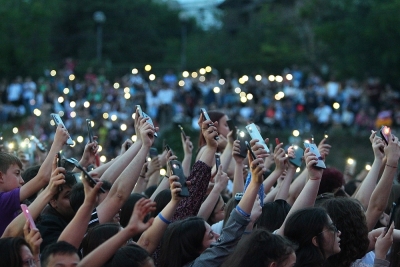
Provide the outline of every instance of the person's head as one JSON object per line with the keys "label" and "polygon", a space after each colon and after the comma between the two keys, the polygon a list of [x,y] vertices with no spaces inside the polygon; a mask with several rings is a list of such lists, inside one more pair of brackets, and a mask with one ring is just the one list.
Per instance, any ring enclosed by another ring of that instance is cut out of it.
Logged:
{"label": "person's head", "polygon": [[67,220],[71,220],[73,217],[75,213],[72,208],[70,204],[70,195],[72,188],[76,182],[75,178],[72,172],[66,172],[65,177],[65,183],[59,187],[59,192],[53,196],[49,203],[53,209],[54,209],[63,217]]}
{"label": "person's head", "polygon": [[20,267],[27,267],[34,266],[34,259],[32,253],[28,244],[23,238],[19,237],[10,237],[6,238],[0,238],[0,252],[1,254],[0,267],[7,267],[11,266]]}
{"label": "person's head", "polygon": [[[39,165],[35,165],[37,166],[28,167],[30,168],[25,169],[21,176],[25,183],[29,182],[30,180],[36,176],[41,166]],[[37,194],[36,192],[35,194],[28,198],[28,200],[32,202],[35,198],[36,198]]]}
{"label": "person's head", "polygon": [[226,203],[225,212],[223,225],[224,227],[227,222],[233,209],[238,205],[242,197],[236,198],[236,196],[234,196]]}
{"label": "person's head", "polygon": [[[228,133],[230,132],[228,124],[227,125],[228,116],[223,113],[219,111],[209,111],[207,112],[212,122],[218,122],[218,125],[217,130],[219,134],[225,137],[227,137]],[[205,145],[206,145],[206,141],[202,134],[201,130],[199,136],[198,147],[199,149]]]}
{"label": "person's head", "polygon": [[323,173],[320,184],[318,194],[319,195],[323,193],[332,193],[338,189],[343,187],[345,183],[343,176],[343,174],[338,170],[334,168],[326,168]]}
{"label": "person's head", "polygon": [[221,195],[220,195],[213,209],[212,213],[209,218],[208,217],[207,223],[211,225],[220,221],[224,220],[225,216],[225,209],[226,205]]}
{"label": "person's head", "polygon": [[41,267],[56,267],[60,266],[67,267],[76,267],[80,260],[77,249],[72,245],[64,241],[59,241],[59,242],[48,245],[43,251],[41,255]]}
{"label": "person's head", "polygon": [[345,187],[345,192],[351,196],[354,194],[358,186],[360,185],[361,181],[359,180],[353,179],[355,180],[352,180],[345,184],[344,189]]}
{"label": "person's head", "polygon": [[327,263],[330,266],[348,266],[357,259],[362,258],[367,252],[369,243],[368,236],[368,230],[364,211],[362,205],[356,200],[352,198],[345,198],[340,197],[329,199],[321,203],[321,207],[325,208],[333,222],[343,233],[341,236],[341,252],[328,259]]}
{"label": "person's head", "polygon": [[120,230],[121,229],[119,224],[113,223],[107,223],[103,224],[97,225],[92,228],[90,228],[84,238],[83,238],[81,246],[82,246],[82,256],[84,257],[103,243],[113,236],[117,234]]}
{"label": "person's head", "polygon": [[256,222],[256,228],[262,228],[266,229],[271,232],[275,231],[275,230],[280,228],[284,221],[291,207],[285,200],[279,199],[272,202],[264,203],[264,206],[262,208],[262,213]]}
{"label": "person's head", "polygon": [[0,152],[0,192],[7,192],[20,187],[25,183],[21,176],[22,170],[22,164],[20,160],[15,156],[11,154],[4,152]]}
{"label": "person's head", "polygon": [[[70,204],[75,213],[76,212],[77,212],[80,207],[83,203],[85,198],[84,187],[83,183],[76,183],[72,188],[70,194]],[[102,195],[106,195],[111,188],[112,184],[108,181],[104,180],[102,186],[103,189],[106,190],[106,193],[100,194],[99,198],[102,197]],[[96,207],[100,202],[101,204],[100,199],[99,199],[99,203],[97,203]]]}
{"label": "person's head", "polygon": [[136,244],[130,244],[125,246],[124,246],[117,250],[117,251],[113,257],[109,266],[112,267],[155,267],[153,260],[150,256],[148,252],[144,249]]}
{"label": "person's head", "polygon": [[126,227],[128,224],[133,211],[135,205],[138,200],[145,197],[144,195],[137,193],[132,193],[122,207],[120,213],[120,223],[122,227]]}
{"label": "person's head", "polygon": [[269,267],[293,267],[296,261],[296,257],[295,252],[296,246],[287,239],[281,236],[272,234],[268,231],[264,229],[256,229],[249,236],[243,237],[237,246],[234,253],[230,255],[228,259],[224,263],[221,267],[237,267],[246,266]]}
{"label": "person's head", "polygon": [[213,233],[210,226],[202,218],[196,217],[190,217],[183,220],[174,222],[169,225],[164,234],[161,244],[160,266],[167,267],[178,266],[182,266],[189,262],[193,261],[195,259],[214,242],[219,238],[218,234]]}
{"label": "person's head", "polygon": [[164,208],[171,200],[172,196],[171,195],[171,190],[169,189],[165,189],[158,193],[154,200],[156,203],[156,210],[151,213],[151,217],[156,217]]}
{"label": "person's head", "polygon": [[297,260],[296,265],[301,266],[320,266],[329,257],[340,252],[341,248],[339,243],[340,239],[340,233],[333,223],[328,214],[323,208],[306,208],[295,212],[287,218],[284,230],[284,236],[293,242],[298,243],[298,248],[296,252]]}
{"label": "person's head", "polygon": [[150,198],[153,193],[154,193],[157,188],[157,185],[153,185],[147,188],[146,189],[143,193],[147,198]]}

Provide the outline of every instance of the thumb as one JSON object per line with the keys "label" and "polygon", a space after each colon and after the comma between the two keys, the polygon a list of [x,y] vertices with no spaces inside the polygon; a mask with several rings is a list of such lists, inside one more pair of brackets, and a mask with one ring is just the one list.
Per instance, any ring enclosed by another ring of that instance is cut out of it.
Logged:
{"label": "thumb", "polygon": [[222,174],[222,165],[220,164],[218,168],[218,173],[221,174]]}
{"label": "thumb", "polygon": [[58,160],[61,160],[59,159],[58,158],[58,154],[56,154],[53,159],[52,166],[52,172],[54,172],[57,167]]}

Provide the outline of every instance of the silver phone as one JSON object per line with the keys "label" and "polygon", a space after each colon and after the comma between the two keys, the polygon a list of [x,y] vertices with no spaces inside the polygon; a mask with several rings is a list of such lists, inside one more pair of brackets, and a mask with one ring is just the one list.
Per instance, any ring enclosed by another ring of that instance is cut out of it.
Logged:
{"label": "silver phone", "polygon": [[[66,128],[64,123],[63,122],[61,118],[58,114],[54,113],[51,113],[51,116],[53,120],[57,126],[60,125],[61,125],[65,128]],[[74,143],[71,137],[69,137],[66,143],[69,145],[73,145]]]}
{"label": "silver phone", "polygon": [[305,142],[304,145],[305,148],[310,148],[310,151],[315,154],[318,159],[318,161],[316,165],[315,163],[315,167],[322,168],[322,169],[326,169],[326,166],[316,144],[312,143],[309,143]]}
{"label": "silver phone", "polygon": [[246,129],[251,137],[251,139],[255,139],[260,140],[256,143],[262,144],[264,148],[267,152],[268,153],[270,153],[270,151],[262,136],[261,135],[256,126],[254,123],[253,123],[246,126]]}

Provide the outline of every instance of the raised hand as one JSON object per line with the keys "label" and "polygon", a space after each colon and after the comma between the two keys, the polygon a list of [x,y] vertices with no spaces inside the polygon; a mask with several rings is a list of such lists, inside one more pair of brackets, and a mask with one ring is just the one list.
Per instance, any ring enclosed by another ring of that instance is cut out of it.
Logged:
{"label": "raised hand", "polygon": [[217,125],[218,127],[218,122],[211,122],[211,120],[204,120],[203,115],[201,115],[198,122],[201,127],[202,134],[206,141],[207,145],[207,146],[217,149],[218,145],[218,141],[214,139],[217,135],[218,137]]}
{"label": "raised hand", "polygon": [[389,228],[387,232],[383,230],[379,237],[374,237],[376,238],[375,249],[376,258],[379,259],[386,259],[387,252],[388,252],[393,243],[393,239],[394,223],[392,223]]}
{"label": "raised hand", "polygon": [[263,175],[265,171],[265,168],[263,164],[263,159],[261,158],[253,159],[249,151],[248,152],[248,156],[247,156],[249,160],[249,165],[251,170],[252,176],[251,182],[253,183],[260,184],[260,186],[263,181]]}
{"label": "raised hand", "polygon": [[244,160],[244,158],[240,156],[240,140],[235,140],[233,143],[232,156],[237,164],[242,164]]}
{"label": "raised hand", "polygon": [[389,138],[389,140],[388,145],[384,148],[384,152],[387,158],[387,164],[385,165],[389,165],[393,167],[397,167],[399,158],[400,158],[400,147],[398,138],[396,136],[392,135],[392,138]]}
{"label": "raised hand", "polygon": [[91,164],[95,164],[95,158],[97,155],[99,147],[98,146],[97,140],[97,136],[93,136],[94,140],[92,143],[87,143],[85,146],[84,152],[82,157],[80,161],[80,164],[83,166],[87,166]]}
{"label": "raised hand", "polygon": [[285,150],[282,148],[283,144],[282,142],[275,147],[274,154],[274,160],[276,165],[276,169],[282,172],[286,169],[285,163],[286,163],[288,158],[287,158]]}
{"label": "raised hand", "polygon": [[157,171],[159,171],[161,167],[159,159],[159,156],[155,156],[157,157],[152,158],[148,165],[147,174],[148,178],[149,177],[154,173]]}
{"label": "raised hand", "polygon": [[125,153],[133,143],[131,139],[126,139],[124,143],[122,144],[120,153],[121,155]]}
{"label": "raised hand", "polygon": [[129,222],[126,228],[130,227],[129,228],[133,234],[141,233],[151,226],[152,222],[153,222],[154,218],[149,219],[145,224],[143,221],[147,214],[155,210],[156,208],[156,203],[149,199],[142,198],[135,204],[134,209]]}
{"label": "raised hand", "polygon": [[65,144],[70,136],[67,129],[65,128],[60,124],[59,124],[56,129],[56,131],[54,139],[54,143],[60,146],[61,147]]}
{"label": "raised hand", "polygon": [[182,190],[182,186],[180,182],[179,181],[179,177],[175,175],[173,175],[169,177],[169,182],[170,186],[171,196],[173,201],[178,202],[182,199],[181,198],[179,195]]}
{"label": "raised hand", "polygon": [[48,185],[45,190],[49,190],[53,196],[59,192],[59,186],[63,185],[65,182],[65,174],[66,172],[64,168],[62,167],[57,167],[58,156],[56,155],[55,154],[52,164],[52,171],[50,180]]}
{"label": "raised hand", "polygon": [[222,170],[222,165],[220,165],[218,169],[218,171],[215,177],[214,178],[215,183],[214,184],[214,188],[220,192],[222,192],[227,186],[229,179],[228,175],[224,172]]}
{"label": "raised hand", "polygon": [[325,160],[326,158],[326,156],[328,156],[330,151],[331,145],[330,145],[326,143],[327,139],[328,138],[323,138],[325,139],[322,139],[320,143],[318,145],[318,149],[320,153],[322,158]]}
{"label": "raised hand", "polygon": [[29,245],[32,251],[32,256],[33,254],[34,258],[39,258],[40,250],[40,246],[43,240],[38,229],[30,229],[30,225],[28,219],[25,224],[23,229],[24,233],[24,237],[26,241]]}
{"label": "raised hand", "polygon": [[311,152],[309,148],[308,147],[305,151],[305,155],[304,156],[306,164],[309,174],[309,179],[312,180],[318,180],[322,178],[323,169],[314,166],[318,163],[318,158],[315,154]]}
{"label": "raised hand", "polygon": [[[262,144],[258,143],[259,140],[258,139],[254,139],[250,141],[250,145],[252,150],[257,157],[258,158],[265,158],[269,156],[268,152],[267,152]],[[269,139],[268,138],[264,140],[267,143]]]}
{"label": "raised hand", "polygon": [[151,147],[154,142],[155,138],[154,134],[158,128],[155,128],[150,124],[146,121],[150,118],[142,118],[140,121],[139,130],[143,144],[146,146]]}
{"label": "raised hand", "polygon": [[193,150],[193,145],[191,141],[190,142],[190,137],[188,136],[186,136],[186,139],[182,133],[181,132],[181,137],[182,145],[184,150],[184,154],[187,155],[191,155]]}

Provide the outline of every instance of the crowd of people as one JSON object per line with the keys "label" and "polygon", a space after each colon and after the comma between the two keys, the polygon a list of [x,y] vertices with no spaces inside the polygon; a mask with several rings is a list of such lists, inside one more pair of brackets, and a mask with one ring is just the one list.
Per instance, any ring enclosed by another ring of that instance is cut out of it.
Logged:
{"label": "crowd of people", "polygon": [[[53,127],[52,143],[48,151],[42,151],[34,165],[27,168],[22,154],[7,153],[7,147],[1,147],[0,158],[0,266],[14,267],[99,266],[158,266],[162,267],[193,266],[255,266],[298,267],[341,266],[345,267],[384,266],[399,266],[400,213],[396,206],[400,204],[399,187],[395,182],[400,154],[400,144],[396,135],[386,132],[382,137],[372,130],[369,138],[374,159],[370,170],[356,180],[323,163],[333,148],[324,139],[310,142],[299,155],[299,146],[286,146],[276,138],[274,147],[267,147],[262,140],[239,135],[224,110],[203,112],[196,118],[199,131],[198,148],[196,152],[190,138],[182,130],[181,137],[184,158],[179,160],[173,153],[179,148],[167,146],[160,155],[151,152],[159,128],[150,117],[155,115],[147,104],[146,109],[133,108],[134,119],[129,118],[137,141],[119,139],[119,154],[112,160],[102,163],[97,160],[99,147],[96,138],[86,144],[81,157],[76,147],[70,148],[69,154],[64,153],[71,125]],[[165,176],[160,174],[161,167],[167,169]],[[276,136],[267,136],[271,141]]]}

